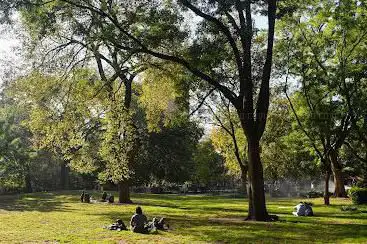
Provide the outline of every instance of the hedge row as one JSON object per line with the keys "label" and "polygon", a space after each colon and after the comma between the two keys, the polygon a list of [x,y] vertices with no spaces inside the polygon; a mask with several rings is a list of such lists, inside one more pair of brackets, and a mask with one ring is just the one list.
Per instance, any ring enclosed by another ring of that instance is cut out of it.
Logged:
{"label": "hedge row", "polygon": [[354,204],[367,204],[367,188],[353,187],[349,190],[349,196],[351,197]]}

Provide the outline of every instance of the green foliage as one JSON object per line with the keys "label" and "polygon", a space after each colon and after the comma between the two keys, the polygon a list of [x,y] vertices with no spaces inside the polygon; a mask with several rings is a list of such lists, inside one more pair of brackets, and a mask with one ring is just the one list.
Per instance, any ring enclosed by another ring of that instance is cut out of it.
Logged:
{"label": "green foliage", "polygon": [[353,187],[349,190],[349,196],[351,197],[354,204],[367,204],[367,188]]}
{"label": "green foliage", "polygon": [[100,172],[100,179],[104,181],[111,180],[116,182],[122,179],[128,179],[133,171],[133,165],[129,165],[129,157],[133,157],[136,149],[136,129],[132,121],[132,114],[123,109],[122,103],[123,95],[123,89],[117,90],[118,84],[116,86],[115,100],[109,101],[105,87],[95,78],[94,74],[87,70],[79,70],[66,80],[62,80],[56,76],[47,76],[37,73],[16,82],[12,89],[13,95],[19,99],[23,98],[24,103],[29,103],[31,108],[29,119],[24,122],[32,131],[34,144],[39,148],[52,150],[62,158],[69,161],[72,168],[82,173],[91,173]]}
{"label": "green foliage", "polygon": [[5,87],[0,107],[0,153],[1,157],[0,170],[0,192],[7,191],[11,192],[24,190],[27,191],[36,191],[58,189],[60,185],[60,159],[50,152],[45,150],[34,147],[32,141],[32,134],[28,127],[23,122],[28,119],[31,111],[29,106],[18,101],[16,98],[8,96],[10,87]]}
{"label": "green foliage", "polygon": [[[236,66],[232,45],[218,23],[202,18],[193,26],[184,26],[185,8],[181,8],[184,2],[193,4],[228,27],[229,35],[239,47],[249,45],[242,36],[248,34],[237,28],[241,21],[231,21],[231,14],[237,19],[234,1],[91,1],[54,1],[30,0],[35,5],[21,5],[21,16],[23,24],[36,45],[35,50],[45,56],[50,55],[55,62],[47,62],[42,58],[38,62],[58,67],[53,75],[35,73],[17,82],[13,89],[16,101],[29,109],[29,118],[21,126],[28,127],[32,134],[32,143],[37,149],[50,150],[61,158],[70,161],[70,165],[80,172],[98,172],[102,181],[128,179],[140,175],[146,179],[150,177],[179,182],[189,179],[196,167],[192,157],[201,131],[187,119],[189,107],[189,89],[203,94],[212,87],[197,78],[218,82],[217,88],[228,87],[229,93],[238,94],[240,82],[253,79],[247,86],[254,87],[246,101],[256,100],[260,82],[265,76],[263,70],[266,35],[254,27],[252,68],[242,63],[249,54],[244,50],[239,51],[241,69]],[[330,146],[339,143],[343,129],[352,127],[350,121],[354,114],[358,116],[353,127],[363,127],[366,94],[365,65],[366,46],[365,39],[366,6],[364,1],[350,0],[338,1],[325,0],[319,1],[279,1],[278,17],[283,17],[278,26],[278,64],[280,72],[285,71],[302,84],[301,88],[292,94],[296,112],[311,137],[305,135],[290,113],[284,100],[275,101],[268,116],[267,131],[261,143],[265,177],[272,180],[318,175],[315,156],[317,149],[327,151]],[[227,170],[233,175],[239,175],[240,169],[234,150],[233,136],[237,138],[240,161],[246,162],[246,140],[237,116],[229,109],[233,122],[219,111],[225,127],[234,122],[234,129],[232,137],[222,128],[214,128],[210,137],[215,148],[225,159]],[[103,60],[107,76],[112,74],[144,70],[140,84],[136,84],[133,90],[133,107],[128,111],[122,105],[124,101],[124,90],[116,79],[109,83],[95,78],[95,72],[77,69],[70,64],[78,63],[83,55],[93,57],[105,55]],[[208,165],[218,163],[214,149],[200,145],[194,160],[201,162],[197,174],[207,182],[213,181]],[[177,57],[187,60],[190,71],[197,69],[191,77],[179,66],[159,62],[145,54],[152,54],[150,50],[171,55],[170,62]],[[255,1],[252,5],[257,13],[266,14],[266,1]],[[20,138],[8,139],[17,152],[23,153]],[[74,72],[62,82],[58,71],[68,71],[71,66]],[[355,131],[352,140],[353,148],[360,142]],[[14,1],[12,7],[18,7],[19,1]],[[3,1],[0,6],[4,7],[10,1]],[[195,35],[190,35],[190,29],[196,30]],[[249,108],[251,112],[255,105],[251,102]],[[242,77],[251,74],[252,78]]]}
{"label": "green foliage", "polygon": [[301,8],[292,15],[284,17],[278,26],[278,34],[279,38],[277,55],[276,59],[279,65],[279,69],[288,80],[297,80],[299,87],[290,97],[300,123],[293,123],[293,128],[307,135],[304,141],[308,144],[311,154],[317,155],[323,171],[328,170],[330,160],[334,169],[342,169],[344,165],[340,157],[329,158],[331,151],[338,155],[343,145],[349,138],[356,124],[361,124],[365,117],[364,106],[360,103],[360,99],[363,95],[366,82],[363,73],[366,67],[365,59],[361,56],[365,56],[367,48],[366,42],[362,41],[367,33],[364,26],[367,10],[366,5],[359,1],[353,0],[334,1],[324,0],[324,1],[300,3]]}
{"label": "green foliage", "polygon": [[35,73],[27,77],[21,79],[13,83],[9,91],[10,95],[14,96],[23,106],[29,106],[30,110],[30,117],[22,122],[31,130],[33,144],[40,149],[51,150],[66,160],[70,160],[73,167],[81,172],[90,172],[96,170],[96,160],[97,156],[95,150],[96,144],[93,144],[97,138],[99,133],[93,133],[100,128],[100,124],[99,120],[103,111],[103,107],[101,101],[101,94],[94,96],[101,85],[97,81],[93,82],[93,76],[89,74],[87,70],[81,70],[68,79],[64,80],[56,76],[46,76],[39,73]]}
{"label": "green foliage", "polygon": [[139,99],[139,103],[144,109],[146,116],[148,131],[158,131],[163,127],[168,127],[172,126],[176,123],[179,123],[187,117],[188,103],[188,90],[186,76],[182,69],[174,65],[165,64],[161,69],[156,69],[152,68],[144,72],[142,87],[142,93]]}
{"label": "green foliage", "polygon": [[140,174],[145,177],[144,181],[151,179],[155,181],[163,181],[179,183],[190,180],[195,170],[195,164],[193,157],[198,141],[202,135],[202,130],[193,122],[188,118],[189,100],[188,94],[189,90],[187,79],[188,78],[184,71],[179,66],[164,63],[158,68],[151,68],[145,71],[143,75],[143,81],[141,89],[141,94],[138,99],[139,103],[143,110],[145,116],[147,131],[145,140],[139,160],[144,162],[141,166]]}
{"label": "green foliage", "polygon": [[319,198],[324,196],[324,193],[322,192],[312,191],[308,191],[310,192],[306,192],[304,195],[304,197],[311,198]]}
{"label": "green foliage", "polygon": [[104,181],[111,180],[116,183],[122,180],[127,180],[131,178],[131,174],[133,174],[133,169],[134,165],[130,165],[136,161],[134,159],[138,151],[137,144],[138,136],[137,128],[133,125],[132,115],[121,106],[122,105],[111,104],[111,108],[105,115],[102,121],[102,125],[105,129],[102,138],[100,153],[101,157],[105,163],[105,169],[100,175],[100,179]]}
{"label": "green foliage", "polygon": [[147,152],[145,160],[148,164],[145,168],[146,171],[151,172],[151,177],[154,179],[177,183],[182,183],[191,179],[192,175],[195,174],[195,162],[193,156],[195,152],[197,144],[202,135],[202,130],[194,123],[187,120],[185,123],[181,123],[172,127],[164,127],[158,132],[152,132],[148,134]]}
{"label": "green foliage", "polygon": [[204,186],[209,186],[214,185],[224,179],[226,172],[223,158],[216,152],[211,140],[205,139],[207,140],[200,141],[198,145],[194,155],[194,160],[196,167],[194,174],[192,178],[194,182],[198,183]]}
{"label": "green foliage", "polygon": [[[241,173],[241,169],[235,154],[235,150],[234,143],[232,138],[226,131],[219,127],[217,128],[213,128],[211,132],[210,137],[214,147],[220,154],[225,160],[225,165],[228,171],[228,174],[236,177],[240,177]],[[243,137],[243,132],[241,128],[237,126],[235,133],[239,150],[240,155],[242,160],[245,161],[247,156],[247,143],[244,136]]]}
{"label": "green foliage", "polygon": [[27,191],[31,191],[29,178],[30,176],[30,166],[32,162],[33,152],[29,138],[29,131],[23,126],[19,124],[27,115],[25,108],[18,107],[14,100],[7,98],[3,96],[0,109],[0,188],[10,191],[16,189],[20,189],[28,187]]}
{"label": "green foliage", "polygon": [[[99,81],[90,70],[78,70],[65,80],[55,76],[47,76],[40,73],[36,73],[15,82],[9,91],[23,106],[29,106],[30,117],[21,122],[31,130],[33,144],[40,149],[51,150],[61,158],[68,161],[71,168],[77,172],[97,174],[101,182],[112,181],[116,183],[122,180],[128,180],[133,184],[147,183],[151,178],[175,182],[182,182],[189,179],[194,170],[193,154],[197,143],[203,132],[194,123],[183,117],[188,115],[179,108],[171,112],[176,114],[170,122],[156,130],[149,133],[146,127],[144,112],[149,115],[149,111],[144,111],[138,107],[137,98],[133,96],[131,108],[127,110],[123,105],[125,91],[116,80],[112,85],[113,96],[108,88]],[[157,87],[153,82],[148,85],[143,85],[143,94],[160,102],[160,98],[165,99],[164,95],[168,92],[176,93],[178,87]],[[172,102],[182,106],[178,97],[172,96]],[[157,105],[153,107],[159,113],[164,113],[167,108],[157,109]],[[172,84],[171,80],[167,79],[167,84]],[[132,89],[139,89],[138,85]],[[154,79],[158,79],[158,75]]]}
{"label": "green foliage", "polygon": [[293,127],[296,123],[289,106],[288,101],[283,98],[275,98],[270,106],[268,118],[267,127],[261,142],[262,148],[262,158],[264,165],[264,170],[265,178],[269,180],[285,180],[289,179],[296,180],[315,178],[319,177],[319,175],[314,154],[310,151],[310,147],[305,144],[307,138],[303,133],[303,132]]}

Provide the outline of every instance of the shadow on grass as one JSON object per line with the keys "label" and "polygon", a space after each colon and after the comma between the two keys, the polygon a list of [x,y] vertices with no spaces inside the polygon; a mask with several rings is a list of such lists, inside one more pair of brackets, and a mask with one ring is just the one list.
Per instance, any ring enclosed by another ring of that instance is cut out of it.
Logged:
{"label": "shadow on grass", "polygon": [[100,216],[102,220],[108,218],[111,223],[115,222],[117,219],[121,219],[125,224],[127,226],[129,226],[131,217],[132,217],[133,213],[124,212],[118,211],[110,211],[107,213],[89,214],[85,214],[87,215]]}
{"label": "shadow on grass", "polygon": [[[334,218],[341,219],[339,218],[346,219],[352,219],[367,220],[367,214],[365,214],[361,215],[360,213],[356,212],[351,212],[353,213],[348,213],[343,215],[342,213],[340,214],[321,213],[319,213],[314,217]],[[367,229],[367,226],[366,227]]]}
{"label": "shadow on grass", "polygon": [[[292,216],[289,208],[293,207],[300,199],[271,199],[268,203],[270,213],[281,214],[279,222],[258,222],[244,221],[248,202],[244,199],[235,199],[219,196],[191,196],[169,195],[133,194],[134,205],[140,205],[147,208],[148,218],[164,216],[172,228],[168,232],[176,236],[189,236],[194,240],[221,243],[250,243],[255,242],[268,243],[303,242],[308,243],[312,241],[324,243],[347,242],[365,242],[367,234],[366,225],[354,223],[353,220],[367,220],[367,215],[341,212],[340,208],[342,204],[326,207],[319,204],[315,205],[315,217],[296,217]],[[13,211],[38,211],[43,212],[54,211],[61,212],[74,210],[62,204],[78,202],[79,191],[74,192],[42,193],[7,196],[1,196],[0,210]],[[127,226],[135,208],[130,205],[124,210],[124,206],[104,209],[104,204],[99,204],[97,208],[86,211],[82,209],[81,213],[85,215],[97,216],[97,223],[109,224],[116,221],[116,219],[122,219]],[[99,198],[99,192],[91,192],[92,196]],[[342,223],[349,218],[350,224]],[[334,219],[344,219],[338,222]],[[331,209],[334,212],[326,212]]]}
{"label": "shadow on grass", "polygon": [[31,194],[24,194],[12,195],[2,196],[0,204],[0,210],[13,211],[38,211],[42,212],[59,211],[67,211],[61,206],[66,199],[57,199],[57,195],[53,193],[35,193]]}
{"label": "shadow on grass", "polygon": [[313,223],[275,222],[258,222],[244,221],[240,218],[220,218],[204,219],[186,216],[178,217],[167,217],[174,225],[174,231],[180,232],[178,234],[194,236],[199,239],[203,238],[210,241],[230,243],[240,243],[257,242],[259,241],[269,243],[289,241],[300,242],[307,242],[311,240],[319,242],[335,243],[344,239],[353,239],[357,235],[362,237],[367,235],[367,230],[366,225],[358,224],[332,224],[332,226],[323,224]]}
{"label": "shadow on grass", "polygon": [[145,201],[134,201],[135,204],[138,205],[149,207],[173,208],[177,209],[182,210],[202,211],[207,214],[214,214],[219,211],[223,212],[234,213],[246,213],[247,208],[244,204],[243,208],[237,207],[230,208],[220,207],[212,207],[196,205],[197,206],[181,206],[177,204],[167,203],[152,203]]}
{"label": "shadow on grass", "polygon": [[[298,201],[290,199],[283,199],[279,200],[275,203],[270,201],[268,205],[271,209],[271,213],[281,214],[281,221],[271,223],[244,221],[243,215],[245,214],[247,208],[245,200],[235,199],[233,203],[244,202],[243,208],[236,206],[225,207],[207,206],[199,201],[206,201],[207,197],[190,199],[185,202],[185,196],[174,197],[168,196],[164,196],[159,201],[158,197],[150,195],[140,197],[135,203],[143,206],[169,208],[182,211],[172,214],[167,211],[166,217],[168,222],[172,228],[172,232],[179,235],[190,236],[198,240],[206,240],[211,242],[236,243],[259,242],[260,239],[262,243],[291,242],[302,242],[307,243],[311,241],[329,243],[354,241],[363,242],[363,237],[367,236],[367,230],[366,225],[353,223],[351,224],[346,223],[334,222],[333,218],[354,219],[365,220],[367,216],[350,214],[344,215],[342,213],[325,213],[321,211],[314,217],[304,218],[300,218],[292,216],[290,210]],[[111,221],[115,220],[117,215],[129,221],[130,216],[117,212],[113,212],[108,214]],[[210,197],[211,202],[218,203],[229,200],[228,198],[218,197]],[[328,208],[339,209],[342,204],[338,204],[326,208],[322,205],[314,205],[321,210],[325,210]],[[160,209],[164,214],[166,210]],[[204,213],[207,217],[201,216]]]}
{"label": "shadow on grass", "polygon": [[[241,214],[235,215],[228,216],[222,212],[216,216],[215,212],[193,207],[189,212],[184,210],[177,212],[164,211],[166,209],[158,209],[152,213],[148,218],[159,217],[154,215],[161,212],[167,220],[171,227],[170,232],[175,235],[189,236],[196,240],[205,240],[210,242],[237,243],[260,242],[264,243],[285,242],[307,242],[311,241],[331,243],[354,240],[356,238],[362,238],[367,235],[367,230],[366,225],[360,224],[349,224],[328,222],[327,224],[318,221],[321,217],[325,222],[329,218],[347,218],[346,216],[329,214],[320,214],[317,219],[312,217],[306,218],[301,218],[290,216],[286,216],[282,221],[276,222],[259,222],[245,221]],[[112,222],[119,218],[123,219],[125,224],[129,224],[132,213],[121,211],[111,211],[107,213],[89,214],[99,216],[104,220],[107,218]],[[145,206],[151,206],[143,200]],[[173,211],[177,208],[171,207]],[[355,216],[363,219],[365,217]],[[165,205],[164,208],[170,208]],[[157,203],[152,206],[157,206]]]}

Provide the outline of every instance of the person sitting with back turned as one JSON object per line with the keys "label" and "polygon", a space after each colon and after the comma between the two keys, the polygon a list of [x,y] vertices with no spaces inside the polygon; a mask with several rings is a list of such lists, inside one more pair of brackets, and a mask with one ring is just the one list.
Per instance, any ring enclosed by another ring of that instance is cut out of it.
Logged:
{"label": "person sitting with back turned", "polygon": [[147,218],[142,212],[142,210],[140,206],[139,205],[136,209],[136,213],[132,216],[130,223],[131,229],[133,232],[140,233],[148,233],[149,231],[146,225],[148,222]]}
{"label": "person sitting with back turned", "polygon": [[300,202],[296,207],[295,205],[295,209],[296,211],[291,213],[293,213],[293,215],[298,216],[305,216],[305,212],[306,208],[305,204],[302,202]]}
{"label": "person sitting with back turned", "polygon": [[310,203],[305,202],[305,208],[306,206],[305,212],[305,216],[314,216],[313,211],[311,206],[313,205]]}
{"label": "person sitting with back turned", "polygon": [[301,202],[295,207],[296,211],[297,212],[293,212],[293,215],[298,216],[313,216],[313,211],[311,205],[312,205],[311,203]]}

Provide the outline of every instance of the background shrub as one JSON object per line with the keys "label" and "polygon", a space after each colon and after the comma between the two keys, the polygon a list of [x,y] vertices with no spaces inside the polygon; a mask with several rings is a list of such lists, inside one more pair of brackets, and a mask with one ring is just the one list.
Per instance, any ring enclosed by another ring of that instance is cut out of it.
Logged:
{"label": "background shrub", "polygon": [[349,196],[351,197],[354,204],[366,204],[367,202],[367,188],[353,187],[349,190]]}

